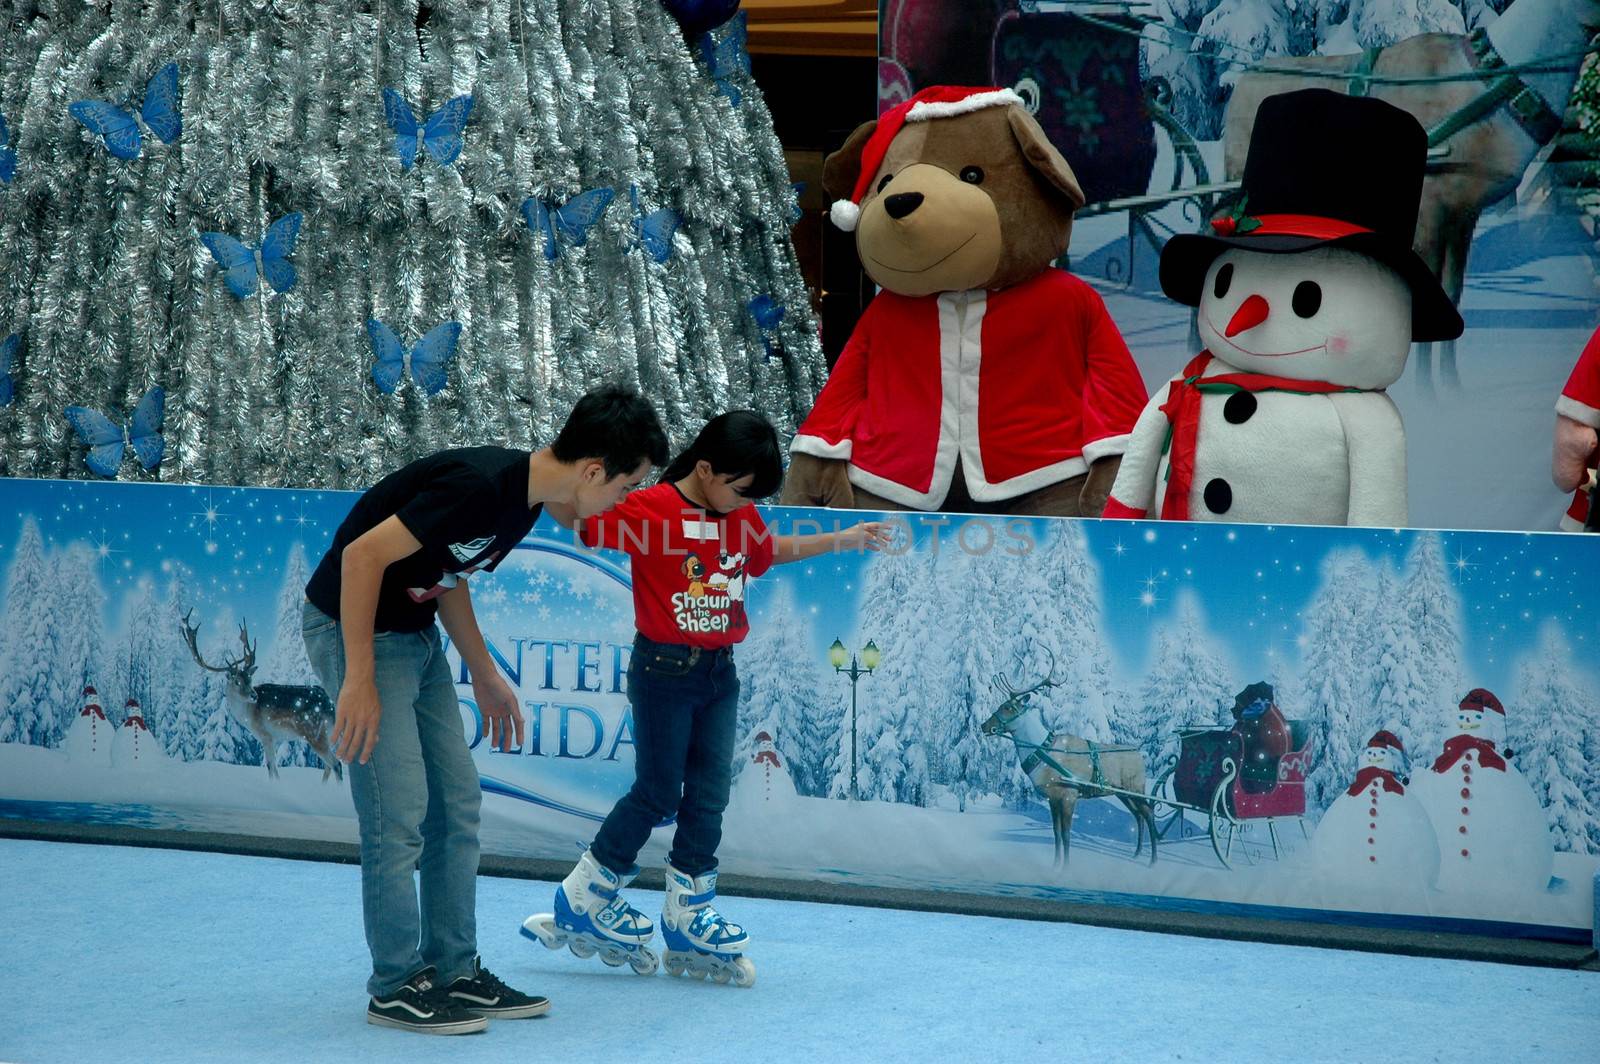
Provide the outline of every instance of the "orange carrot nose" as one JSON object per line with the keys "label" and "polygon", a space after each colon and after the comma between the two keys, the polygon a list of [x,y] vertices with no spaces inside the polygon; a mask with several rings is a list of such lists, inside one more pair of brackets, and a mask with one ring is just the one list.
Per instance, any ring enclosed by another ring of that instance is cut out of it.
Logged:
{"label": "orange carrot nose", "polygon": [[1235,313],[1225,329],[1225,336],[1230,338],[1255,326],[1267,319],[1269,312],[1269,306],[1266,300],[1259,295],[1250,295]]}

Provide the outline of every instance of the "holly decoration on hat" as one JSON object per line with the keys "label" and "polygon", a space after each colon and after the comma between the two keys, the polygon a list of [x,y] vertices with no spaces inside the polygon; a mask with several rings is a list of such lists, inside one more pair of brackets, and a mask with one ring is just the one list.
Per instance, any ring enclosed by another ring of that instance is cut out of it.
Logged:
{"label": "holly decoration on hat", "polygon": [[1219,236],[1227,237],[1246,234],[1260,227],[1262,223],[1259,218],[1253,217],[1247,213],[1248,197],[1244,196],[1238,201],[1230,215],[1213,219],[1210,224]]}

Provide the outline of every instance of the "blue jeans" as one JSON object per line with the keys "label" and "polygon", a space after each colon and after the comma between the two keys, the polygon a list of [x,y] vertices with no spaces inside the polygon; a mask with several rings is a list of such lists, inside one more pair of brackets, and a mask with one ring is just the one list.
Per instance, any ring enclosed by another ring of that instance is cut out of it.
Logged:
{"label": "blue jeans", "polygon": [[[478,830],[482,795],[477,771],[464,736],[456,692],[436,626],[419,633],[379,632],[374,635],[375,678],[381,709],[378,739],[367,764],[349,765],[352,795],[359,823],[364,926],[374,968],[367,991],[374,996],[389,994],[426,965],[435,967],[442,984],[472,972],[476,948],[475,895],[479,858]],[[336,702],[346,673],[341,625],[308,602],[303,606],[303,635],[310,664],[330,697]],[[420,870],[420,909],[414,873]]]}
{"label": "blue jeans", "polygon": [[662,643],[637,635],[627,675],[627,691],[633,714],[636,780],[605,820],[590,847],[597,860],[615,873],[628,874],[653,828],[676,812],[677,824],[669,861],[681,872],[695,877],[717,868],[716,856],[731,785],[739,684],[730,650],[708,651],[679,644]]}

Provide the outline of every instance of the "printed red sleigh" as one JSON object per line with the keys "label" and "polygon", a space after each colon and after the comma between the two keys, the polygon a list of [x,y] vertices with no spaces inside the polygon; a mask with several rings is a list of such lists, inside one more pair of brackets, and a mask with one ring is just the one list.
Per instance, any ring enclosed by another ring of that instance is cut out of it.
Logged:
{"label": "printed red sleigh", "polygon": [[[1234,840],[1250,823],[1265,822],[1275,858],[1281,855],[1277,821],[1293,818],[1299,825],[1303,837],[1309,837],[1304,823],[1306,778],[1315,766],[1315,745],[1309,721],[1288,720],[1290,749],[1270,765],[1271,755],[1248,747],[1238,726],[1196,727],[1179,729],[1180,754],[1158,779],[1153,794],[1158,805],[1172,808],[1171,815],[1158,828],[1163,839],[1175,824],[1185,825],[1185,811],[1206,815],[1208,832],[1219,859],[1229,867]],[[1247,848],[1240,846],[1248,861],[1254,859]],[[1180,826],[1176,838],[1183,838],[1187,827]]]}

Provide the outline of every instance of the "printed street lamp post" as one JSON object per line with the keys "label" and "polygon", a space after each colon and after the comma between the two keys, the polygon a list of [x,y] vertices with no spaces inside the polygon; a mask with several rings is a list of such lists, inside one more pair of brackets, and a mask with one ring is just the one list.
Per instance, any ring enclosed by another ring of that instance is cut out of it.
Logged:
{"label": "printed street lamp post", "polygon": [[[881,662],[881,651],[870,639],[860,652],[859,658],[848,650],[840,640],[836,639],[829,650],[829,659],[836,671],[848,677],[851,683],[852,702],[851,707],[851,741],[850,800],[858,800],[857,777],[857,683],[861,677],[873,673]],[[849,664],[846,668],[847,657]]]}

